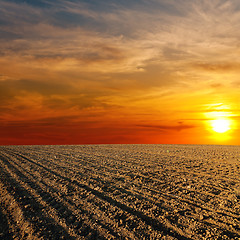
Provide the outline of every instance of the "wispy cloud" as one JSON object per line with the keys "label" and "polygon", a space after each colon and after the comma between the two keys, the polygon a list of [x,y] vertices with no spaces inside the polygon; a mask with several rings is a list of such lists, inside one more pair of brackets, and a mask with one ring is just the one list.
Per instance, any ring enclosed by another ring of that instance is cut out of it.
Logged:
{"label": "wispy cloud", "polygon": [[170,126],[172,125],[148,125],[142,124],[144,125],[137,125],[137,127],[148,128],[161,129],[159,130],[168,131],[170,130],[175,131],[179,131],[191,128],[192,128],[196,127],[192,125],[187,125],[181,124]]}
{"label": "wispy cloud", "polygon": [[40,3],[36,6],[25,3],[1,1],[1,20],[8,23],[0,28],[6,41],[2,41],[1,54],[10,56],[31,57],[32,62],[45,68],[50,64],[55,70],[62,69],[68,69],[72,71],[84,71],[111,72],[133,72],[143,69],[149,65],[156,63],[172,72],[178,70],[184,72],[183,67],[187,68],[187,64],[191,62],[203,64],[214,64],[218,60],[226,61],[237,56],[236,52],[239,35],[235,29],[239,26],[240,15],[236,1],[205,1],[195,2],[184,0],[186,1],[153,1],[138,3],[133,2],[126,4],[115,2],[108,3],[98,9],[99,2],[94,3],[70,1],[53,1],[50,8],[42,8]]}

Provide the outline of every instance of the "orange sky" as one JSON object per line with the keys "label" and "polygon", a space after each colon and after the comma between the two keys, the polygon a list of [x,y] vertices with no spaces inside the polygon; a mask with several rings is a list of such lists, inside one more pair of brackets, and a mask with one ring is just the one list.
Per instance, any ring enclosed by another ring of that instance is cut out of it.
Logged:
{"label": "orange sky", "polygon": [[[117,1],[107,0],[102,3],[96,0],[88,1],[61,0],[48,2],[44,0],[29,1],[0,0],[0,144],[82,144],[127,143],[233,144],[240,145],[239,132],[240,49],[239,45],[240,35],[240,3],[236,0],[225,1],[221,0],[206,1],[178,0],[143,0]],[[229,122],[229,130],[223,133],[218,133],[213,130],[213,120],[223,119]]]}

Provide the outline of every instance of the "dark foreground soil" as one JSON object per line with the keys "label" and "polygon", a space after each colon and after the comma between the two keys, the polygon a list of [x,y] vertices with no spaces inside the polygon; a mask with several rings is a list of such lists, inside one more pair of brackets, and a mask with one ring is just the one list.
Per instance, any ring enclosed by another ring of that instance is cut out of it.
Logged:
{"label": "dark foreground soil", "polygon": [[90,146],[0,146],[0,239],[166,239],[240,239],[240,147],[232,146],[153,145],[95,145]]}

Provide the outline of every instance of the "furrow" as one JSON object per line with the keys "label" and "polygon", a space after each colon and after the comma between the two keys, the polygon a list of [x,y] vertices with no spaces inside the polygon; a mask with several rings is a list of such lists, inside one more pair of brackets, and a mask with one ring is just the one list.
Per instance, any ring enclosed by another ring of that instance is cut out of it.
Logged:
{"label": "furrow", "polygon": [[[57,224],[54,219],[49,216],[43,211],[44,207],[31,192],[21,180],[19,180],[19,176],[15,173],[10,165],[6,163],[4,155],[1,155],[0,159],[2,163],[0,167],[2,176],[1,180],[7,193],[12,196],[15,207],[9,211],[17,212],[16,220],[17,226],[21,223],[27,226],[21,226],[21,229],[30,231],[23,234],[30,235],[29,239],[31,239],[31,235],[37,235],[37,237],[43,236],[44,237],[50,237],[50,239],[54,239],[55,237],[61,239],[73,239],[66,231],[63,227]],[[7,204],[7,201],[4,202]],[[57,231],[57,234],[54,232]]]}
{"label": "furrow", "polygon": [[[43,180],[39,184],[35,181],[34,183],[34,175],[29,178],[30,174],[28,174],[28,178],[25,177],[27,182],[31,177],[32,181],[31,187],[35,189],[42,199],[50,206],[57,211],[57,214],[60,218],[65,220],[66,224],[71,226],[74,230],[78,230],[78,234],[86,235],[88,229],[89,234],[96,235],[96,233],[88,227],[87,229],[86,226],[94,225],[97,219],[98,224],[101,228],[101,232],[106,236],[106,238],[110,239],[112,233],[112,236],[119,237],[117,233],[117,224],[112,223],[112,221],[108,220],[107,216],[104,216],[104,213],[99,213],[101,212],[95,210],[95,214],[91,213],[91,209],[94,209],[93,206],[86,206],[91,204],[85,200],[85,204],[81,202],[76,205],[75,202],[79,199],[74,199],[74,202],[67,197],[65,193],[61,192],[61,188],[57,191],[53,191],[52,186],[48,186]],[[121,232],[124,236],[134,235],[131,233],[126,233],[129,231],[123,229]],[[65,205],[72,206],[71,210],[66,208],[61,202],[64,202]],[[60,183],[56,180],[53,185],[57,185]],[[77,219],[77,215],[82,216],[80,219]],[[70,180],[64,184],[69,185]],[[74,212],[79,213],[76,215],[72,214]],[[47,173],[44,177],[49,177]],[[102,220],[98,218],[102,215]],[[64,180],[60,179],[62,184]],[[98,239],[101,239],[101,236],[98,236]],[[81,220],[84,218],[85,222]],[[41,169],[35,169],[39,171]],[[44,188],[47,191],[43,191]],[[113,230],[111,227],[112,224]]]}

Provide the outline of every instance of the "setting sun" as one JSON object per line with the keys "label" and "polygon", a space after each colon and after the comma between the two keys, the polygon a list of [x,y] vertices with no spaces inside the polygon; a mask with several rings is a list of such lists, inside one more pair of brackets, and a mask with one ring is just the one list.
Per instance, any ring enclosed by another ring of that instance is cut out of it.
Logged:
{"label": "setting sun", "polygon": [[229,130],[230,130],[230,121],[226,119],[216,119],[218,120],[213,120],[212,123],[212,127],[214,131],[219,133],[223,133]]}

